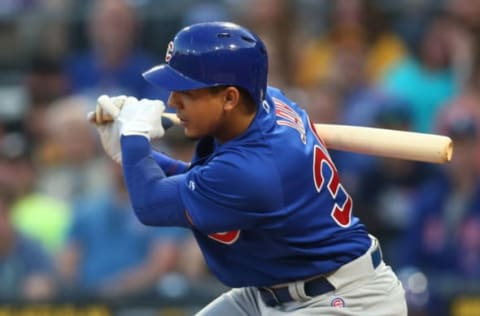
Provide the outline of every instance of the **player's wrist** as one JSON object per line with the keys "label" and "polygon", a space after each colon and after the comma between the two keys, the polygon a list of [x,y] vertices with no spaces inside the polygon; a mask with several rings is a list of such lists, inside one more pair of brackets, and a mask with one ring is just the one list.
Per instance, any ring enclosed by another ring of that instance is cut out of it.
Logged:
{"label": "player's wrist", "polygon": [[123,165],[130,165],[138,163],[141,160],[150,155],[152,150],[148,138],[143,135],[139,135],[132,134],[128,135],[122,135],[120,139],[122,155],[122,161]]}
{"label": "player's wrist", "polygon": [[145,122],[141,121],[127,121],[122,124],[121,133],[121,135],[125,136],[129,136],[134,135],[143,136],[150,140],[151,138],[149,134],[152,128],[153,127],[149,124]]}
{"label": "player's wrist", "polygon": [[140,101],[134,98],[128,98],[120,112],[118,119],[121,123],[121,135],[129,136],[130,135],[138,135],[143,136],[149,139],[163,137],[164,131],[161,121],[161,116],[165,107],[162,101],[156,100],[142,99]]}

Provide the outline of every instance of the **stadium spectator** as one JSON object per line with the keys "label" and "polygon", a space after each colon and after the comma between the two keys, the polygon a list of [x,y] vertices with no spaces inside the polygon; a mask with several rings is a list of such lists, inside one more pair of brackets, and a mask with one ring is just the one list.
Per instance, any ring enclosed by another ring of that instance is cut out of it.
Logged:
{"label": "stadium spectator", "polygon": [[34,55],[29,61],[21,83],[26,93],[28,99],[25,111],[21,119],[22,131],[26,136],[31,147],[31,152],[35,159],[43,157],[42,146],[47,133],[46,119],[45,118],[48,107],[58,98],[63,97],[68,94],[67,81],[61,66],[61,61],[40,53]]}
{"label": "stadium spectator", "polygon": [[[443,165],[438,177],[431,178],[421,187],[413,210],[414,218],[405,235],[403,252],[400,248],[403,267],[416,267],[426,275],[429,283],[430,301],[431,315],[445,315],[450,299],[456,295],[460,294],[459,289],[455,284],[464,284],[465,288],[478,283],[480,279],[480,275],[478,267],[480,263],[480,245],[478,241],[478,230],[480,223],[480,179],[477,150],[479,142],[478,125],[471,115],[467,113],[463,116],[453,115],[445,119],[445,133],[451,137],[455,145],[455,150],[452,160],[449,164]],[[448,286],[439,286],[444,283]]]}
{"label": "stadium spectator", "polygon": [[[433,177],[436,173],[437,168],[430,164],[400,159],[384,158],[378,158],[375,163],[361,173],[359,183],[353,197],[355,201],[355,213],[365,224],[371,232],[382,240],[382,250],[384,257],[389,259],[393,268],[396,269],[401,261],[401,254],[398,250],[414,216],[415,203],[420,186]],[[377,111],[374,127],[410,131],[412,122],[412,114],[410,109],[401,103],[386,103]]]}
{"label": "stadium spectator", "polygon": [[39,188],[48,195],[68,203],[72,203],[81,198],[109,186],[111,181],[105,159],[99,156],[99,141],[94,133],[94,131],[85,119],[90,103],[89,99],[76,95],[59,99],[49,106],[46,114],[47,138],[44,145],[44,160],[41,165],[38,182]]}
{"label": "stadium spectator", "polygon": [[47,300],[53,298],[56,293],[56,286],[52,260],[43,249],[38,242],[27,237],[15,229],[11,219],[11,209],[14,199],[14,195],[2,184],[0,191],[0,300],[5,302],[12,301],[28,301]]}
{"label": "stadium spectator", "polygon": [[127,193],[123,181],[121,167],[112,161],[108,168],[114,178],[113,186],[88,197],[75,204],[75,217],[69,232],[65,246],[59,257],[59,270],[66,293],[71,293],[88,297],[101,298],[113,298],[121,296],[130,296],[154,293],[157,282],[164,276],[176,270],[178,266],[179,245],[184,236],[184,231],[175,229],[167,229],[147,227],[138,222],[130,206]]}
{"label": "stadium spectator", "polygon": [[451,38],[452,24],[445,16],[435,16],[424,30],[423,35],[410,55],[397,63],[388,71],[380,84],[387,92],[405,100],[413,106],[413,130],[421,132],[433,132],[433,123],[441,107],[459,92],[459,84],[457,75],[454,70],[452,63],[453,51],[453,42]]}
{"label": "stadium spectator", "polygon": [[[472,66],[470,69],[469,76],[461,93],[449,101],[440,111],[437,124],[440,125],[436,128],[441,131],[446,131],[445,125],[447,124],[444,119],[455,116],[471,115],[476,122],[480,124],[480,106],[479,108],[480,100],[480,41],[476,41],[472,49],[471,53],[474,57],[472,61]],[[480,145],[478,149],[480,157]],[[480,169],[480,159],[478,165]]]}
{"label": "stadium spectator", "polygon": [[36,181],[37,177],[37,168],[31,155],[30,145],[22,134],[10,132],[0,138],[0,186],[8,186],[15,196],[15,200],[11,207],[11,212],[10,217],[16,228],[24,235],[36,240],[50,255],[54,255],[62,244],[65,236],[66,230],[70,222],[70,209],[67,204],[50,196],[38,190]]}
{"label": "stadium spectator", "polygon": [[405,55],[406,47],[402,39],[389,29],[386,16],[379,9],[373,1],[363,0],[340,0],[329,2],[331,7],[326,17],[328,21],[325,32],[309,41],[303,45],[302,54],[298,58],[299,63],[296,78],[296,84],[302,87],[308,87],[315,86],[336,76],[335,70],[332,66],[337,54],[342,51],[361,50],[366,50],[366,69],[368,81],[375,82],[380,79],[386,70]]}
{"label": "stadium spectator", "polygon": [[326,123],[333,124],[342,122],[343,117],[342,106],[341,102],[343,102],[342,97],[341,89],[333,83],[328,84],[323,84],[317,87],[306,89],[299,89],[291,91],[292,94],[295,91],[300,92],[296,99],[303,100],[298,102],[304,104],[307,110],[312,121],[318,123]]}
{"label": "stadium spectator", "polygon": [[[363,48],[338,51],[332,60],[332,67],[335,77],[330,78],[331,82],[327,84],[325,82],[322,86],[326,86],[330,85],[336,87],[339,93],[339,98],[337,102],[337,111],[336,115],[338,124],[342,124],[362,126],[373,126],[376,124],[375,120],[379,112],[390,107],[403,107],[407,109],[410,105],[401,99],[387,93],[368,80],[367,65],[367,57],[368,52]],[[364,171],[372,167],[376,162],[375,157],[347,152],[332,151],[332,155],[342,178],[342,181],[352,195],[358,188],[358,182]]]}
{"label": "stadium spectator", "polygon": [[456,19],[467,26],[469,30],[475,33],[480,30],[480,21],[478,18],[480,15],[480,0],[446,0],[445,2],[447,11]]}
{"label": "stadium spectator", "polygon": [[95,100],[100,94],[117,95],[133,95],[139,98],[146,97],[154,97],[159,98],[159,90],[152,89],[142,77],[142,73],[154,65],[156,61],[137,41],[140,36],[140,22],[133,7],[123,0],[94,0],[88,16],[86,25],[89,41],[89,45],[86,51],[74,52],[67,59],[65,65],[65,72],[70,82],[71,92],[76,94],[81,93]]}

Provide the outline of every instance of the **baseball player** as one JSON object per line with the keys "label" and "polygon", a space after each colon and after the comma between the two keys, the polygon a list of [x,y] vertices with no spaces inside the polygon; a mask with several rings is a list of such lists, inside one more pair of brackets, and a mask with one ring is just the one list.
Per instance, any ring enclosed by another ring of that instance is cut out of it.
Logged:
{"label": "baseball player", "polygon": [[402,286],[391,268],[383,262],[378,240],[369,234],[353,213],[353,201],[341,183],[337,170],[307,113],[274,87],[267,87],[268,58],[265,46],[257,36],[243,27],[227,22],[211,22],[192,25],[179,31],[167,49],[166,62],[144,73],[144,78],[154,85],[171,91],[167,104],[175,110],[187,136],[198,140],[191,163],[178,161],[152,149],[149,141],[164,134],[160,117],[165,108],[161,101],[126,97],[102,98],[98,103],[99,110],[115,118],[112,123],[98,125],[104,148],[110,156],[121,162],[132,205],[139,220],[146,225],[187,227],[192,230],[208,266],[221,282],[232,288],[199,311],[199,315],[408,315]]}

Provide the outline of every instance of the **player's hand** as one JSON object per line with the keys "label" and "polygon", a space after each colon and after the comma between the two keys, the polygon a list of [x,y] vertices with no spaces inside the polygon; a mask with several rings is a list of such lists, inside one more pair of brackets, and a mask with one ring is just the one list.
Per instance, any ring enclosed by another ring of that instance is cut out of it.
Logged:
{"label": "player's hand", "polygon": [[87,120],[92,123],[96,125],[103,124],[107,124],[114,120],[114,119],[108,112],[103,109],[107,107],[112,107],[111,112],[115,113],[117,117],[124,103],[128,96],[123,95],[112,97],[105,95],[101,95],[97,100],[95,111],[92,111],[87,114]]}
{"label": "player's hand", "polygon": [[[110,97],[103,95],[98,98],[95,112],[90,112],[87,117],[90,122],[94,123],[99,133],[102,145],[105,151],[112,159],[118,163],[121,163],[121,151],[119,137],[120,139],[120,123],[115,120],[104,120],[108,116],[114,117],[109,113],[110,112],[115,112],[117,117],[127,97],[123,95],[114,97]],[[104,108],[111,108],[108,113]]]}
{"label": "player's hand", "polygon": [[[95,115],[95,119],[97,124],[102,124],[107,123],[111,121],[111,117],[104,109],[104,107],[113,106],[111,109],[117,116],[119,113],[125,102],[128,97],[126,95],[122,95],[113,97],[109,97],[104,95],[98,98],[96,108]],[[107,104],[101,104],[105,102]],[[109,98],[109,103],[107,98]]]}
{"label": "player's hand", "polygon": [[120,123],[117,121],[113,121],[107,124],[97,124],[96,126],[99,133],[102,145],[106,153],[115,161],[120,164],[122,160],[121,152],[120,139]]}
{"label": "player's hand", "polygon": [[115,115],[114,110],[112,112],[108,109],[104,108],[110,115],[120,122],[120,135],[139,135],[147,137],[148,139],[159,138],[164,135],[164,129],[162,123],[162,114],[165,110],[165,106],[163,102],[159,100],[144,99],[138,100],[132,97],[128,97],[124,103],[122,108],[119,114]]}

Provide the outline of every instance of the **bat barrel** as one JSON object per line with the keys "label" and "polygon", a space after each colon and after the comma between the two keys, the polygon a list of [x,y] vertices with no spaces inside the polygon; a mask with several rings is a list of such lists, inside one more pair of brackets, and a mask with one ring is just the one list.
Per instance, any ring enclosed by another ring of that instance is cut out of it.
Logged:
{"label": "bat barrel", "polygon": [[453,144],[451,139],[446,136],[432,134],[376,128],[328,124],[314,124],[317,131],[326,144],[327,148],[364,154],[386,157],[436,163],[445,163],[451,160],[453,152]]}

